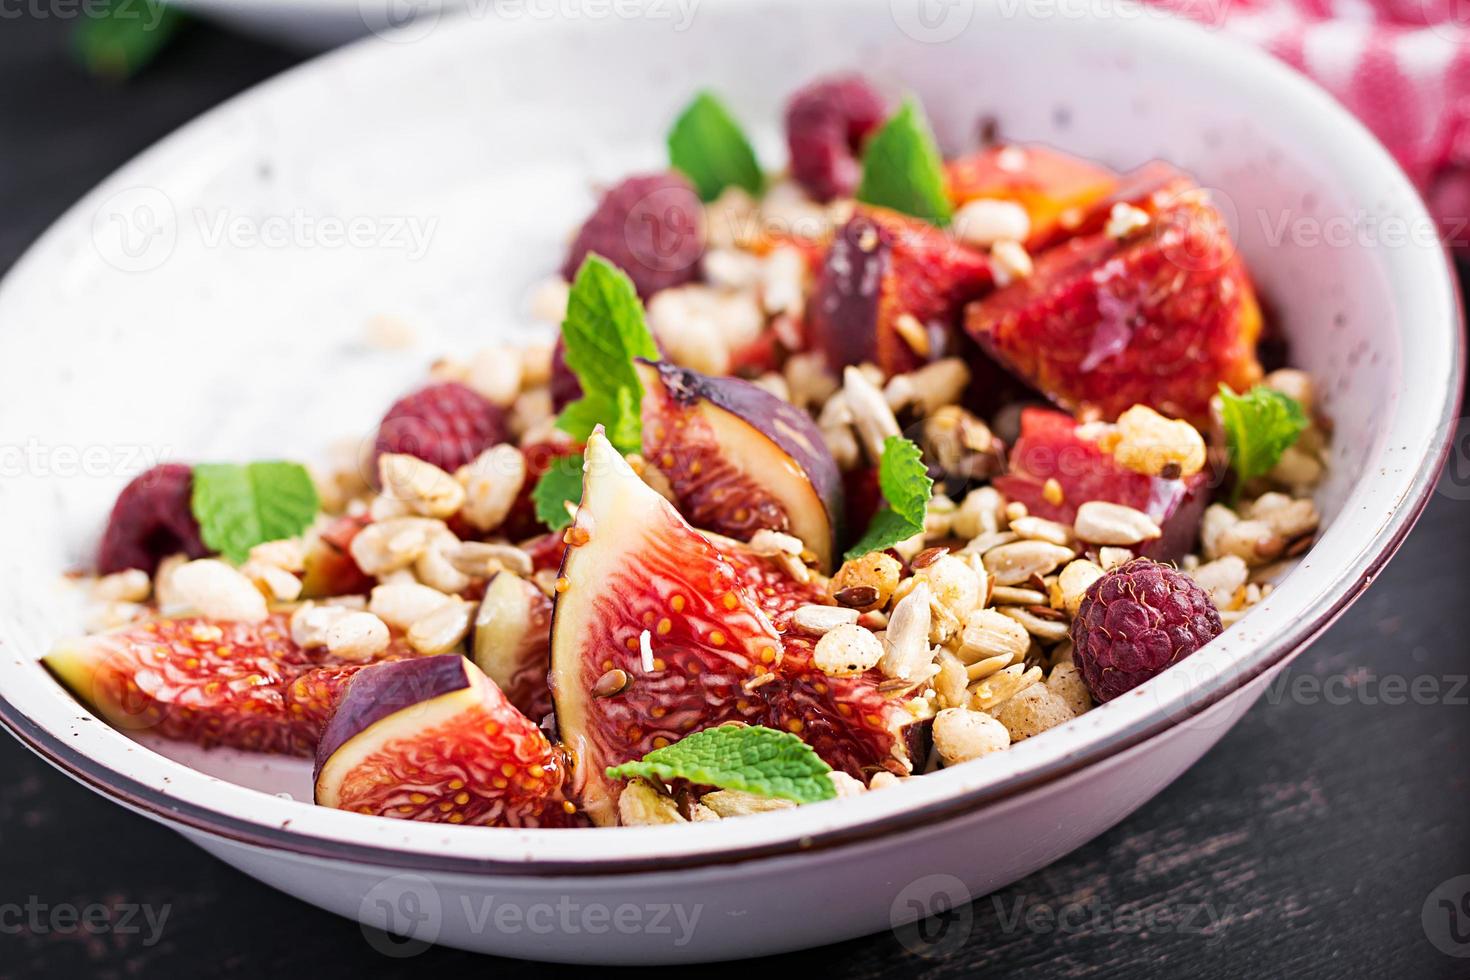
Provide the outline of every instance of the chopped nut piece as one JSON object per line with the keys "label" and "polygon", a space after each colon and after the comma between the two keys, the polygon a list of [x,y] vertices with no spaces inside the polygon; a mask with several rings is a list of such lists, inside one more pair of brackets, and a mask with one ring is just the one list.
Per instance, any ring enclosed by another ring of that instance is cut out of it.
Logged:
{"label": "chopped nut piece", "polygon": [[502,347],[493,347],[479,350],[469,362],[466,384],[483,397],[497,406],[509,407],[521,392],[523,386],[522,371],[522,358],[519,351]]}
{"label": "chopped nut piece", "polygon": [[866,792],[867,788],[862,782],[842,770],[834,770],[826,774],[837,792],[837,798],[849,798]]}
{"label": "chopped nut piece", "polygon": [[1078,538],[1089,543],[1101,545],[1133,545],[1160,537],[1162,532],[1158,525],[1144,513],[1133,508],[1111,502],[1094,500],[1085,502],[1078,508],[1074,526],[1074,530]]}
{"label": "chopped nut piece", "polygon": [[1039,682],[1043,676],[1040,667],[1025,668],[1022,664],[1016,664],[1005,668],[975,685],[972,691],[972,708],[983,711],[996,707],[1028,687]]}
{"label": "chopped nut piece", "polygon": [[531,556],[522,549],[514,546],[485,542],[461,542],[445,551],[446,558],[461,572],[472,577],[488,577],[500,571],[508,571],[524,578],[532,574],[534,564]]}
{"label": "chopped nut piece", "polygon": [[294,574],[276,566],[251,559],[241,566],[239,571],[272,599],[282,602],[291,602],[300,597],[303,588],[301,579]]}
{"label": "chopped nut piece", "polygon": [[679,812],[677,803],[670,797],[660,792],[642,779],[631,779],[620,794],[618,802],[619,823],[624,826],[647,826],[686,823],[685,819]]}
{"label": "chopped nut piece", "polygon": [[790,618],[791,625],[805,632],[816,634],[826,634],[840,626],[856,623],[859,617],[858,609],[823,605],[809,604],[799,607],[793,611]]}
{"label": "chopped nut piece", "polygon": [[460,644],[466,637],[472,624],[475,608],[473,604],[455,596],[422,618],[412,624],[407,633],[407,640],[413,648],[423,654],[432,655],[446,653]]}
{"label": "chopped nut piece", "polygon": [[1073,549],[1041,541],[1023,540],[991,548],[983,554],[984,566],[994,578],[995,586],[1016,585],[1028,581],[1034,576],[1048,573],[1075,556]]}
{"label": "chopped nut piece", "polygon": [[1294,369],[1279,369],[1269,373],[1262,379],[1262,383],[1269,388],[1286,395],[1299,403],[1308,417],[1313,414],[1315,407],[1315,386],[1310,375],[1303,371]]}
{"label": "chopped nut piece", "polygon": [[1074,535],[1071,528],[1058,522],[1032,516],[1024,516],[1010,523],[1010,529],[1024,539],[1044,541],[1061,546],[1069,546],[1073,543]]}
{"label": "chopped nut piece", "polygon": [[101,600],[135,603],[140,603],[147,600],[152,589],[151,579],[147,573],[139,569],[129,569],[103,576],[94,581],[92,590],[95,597]]}
{"label": "chopped nut piece", "polygon": [[1069,615],[1075,617],[1081,602],[1088,588],[1105,574],[1104,569],[1098,565],[1086,559],[1079,559],[1068,564],[1059,575],[1057,585],[1063,607]]}
{"label": "chopped nut piece", "polygon": [[385,453],[378,458],[378,472],[384,496],[400,501],[421,516],[444,519],[456,513],[465,500],[465,489],[449,474],[433,464],[407,454]]}
{"label": "chopped nut piece", "polygon": [[991,605],[997,606],[1006,605],[1034,605],[1047,601],[1047,595],[1036,589],[1013,586],[999,586],[992,589],[991,600]]}
{"label": "chopped nut piece", "polygon": [[172,598],[182,609],[173,611],[191,610],[206,618],[247,622],[260,622],[267,618],[268,609],[265,597],[251,581],[225,562],[215,559],[200,559],[184,563],[172,572],[170,579]]}
{"label": "chopped nut piece", "polygon": [[524,455],[515,447],[508,444],[500,444],[484,451],[473,461],[457,471],[455,477],[464,488],[465,494],[461,513],[465,520],[478,530],[490,531],[499,527],[509,513],[524,486],[527,474]]}
{"label": "chopped nut piece", "polygon": [[1029,216],[1025,208],[1014,202],[1005,200],[980,198],[968,202],[960,207],[953,216],[952,227],[955,235],[962,241],[982,248],[991,246],[1003,240],[1024,241],[1030,234],[1031,225]]}
{"label": "chopped nut piece", "polygon": [[879,666],[886,676],[906,680],[916,679],[920,672],[932,663],[933,657],[929,643],[932,597],[927,583],[919,580],[908,593],[894,605],[883,641],[884,650]]}
{"label": "chopped nut piece", "polygon": [[854,623],[838,624],[822,636],[815,646],[813,653],[813,663],[828,676],[854,676],[865,672],[878,664],[884,655],[884,647],[874,633]]}
{"label": "chopped nut piece", "polygon": [[570,290],[570,284],[557,275],[541,281],[533,288],[529,300],[529,310],[532,317],[538,320],[558,326],[565,320]]}
{"label": "chopped nut piece", "polygon": [[914,583],[927,583],[935,613],[931,618],[929,637],[930,643],[944,643],[959,630],[969,612],[981,605],[984,597],[984,584],[981,578],[967,562],[953,555],[943,554],[932,562],[918,569],[913,576]]}
{"label": "chopped nut piece", "polygon": [[1215,541],[1219,556],[1234,555],[1245,561],[1247,565],[1257,565],[1271,562],[1281,555],[1287,542],[1263,520],[1237,520],[1223,529]]}
{"label": "chopped nut piece", "polygon": [[1189,573],[1198,585],[1210,594],[1217,608],[1223,611],[1235,607],[1237,595],[1246,584],[1249,572],[1246,562],[1236,555],[1225,555],[1220,558],[1201,565]]}
{"label": "chopped nut piece", "polygon": [[421,517],[398,517],[369,524],[353,537],[349,550],[354,560],[363,572],[372,576],[382,576],[407,567],[414,563],[447,528],[442,521]]}
{"label": "chopped nut piece", "polygon": [[796,806],[794,801],[779,798],[767,797],[739,790],[725,789],[708,793],[699,801],[722,818],[730,818],[788,809]]}
{"label": "chopped nut piece", "polygon": [[306,546],[302,538],[288,538],[263,543],[252,547],[249,552],[249,561],[270,565],[289,572],[303,572],[305,567]]}
{"label": "chopped nut piece", "polygon": [[1038,607],[1005,606],[1000,608],[1000,612],[1018,622],[1032,635],[1045,642],[1056,642],[1068,637],[1069,625],[1066,621],[1047,618],[1039,613]]}
{"label": "chopped nut piece", "polygon": [[804,550],[804,546],[800,539],[792,535],[769,529],[761,529],[756,531],[749,541],[750,550],[758,555],[765,556],[787,555],[800,556]]}
{"label": "chopped nut piece", "polygon": [[417,623],[451,602],[451,597],[428,586],[410,582],[396,582],[375,587],[372,591],[369,600],[369,611],[394,628],[407,630]]}
{"label": "chopped nut piece", "polygon": [[1011,283],[1029,278],[1034,271],[1034,265],[1029,254],[1020,242],[1013,240],[1002,240],[994,243],[991,249],[991,267],[997,286],[1003,288]]}
{"label": "chopped nut piece", "polygon": [[946,765],[955,765],[1006,749],[1010,744],[1010,737],[1004,725],[985,713],[964,708],[945,708],[935,716],[932,730],[935,747]]}
{"label": "chopped nut piece", "polygon": [[1109,546],[1100,548],[1098,553],[1100,566],[1106,571],[1126,563],[1135,557],[1131,549]]}
{"label": "chopped nut piece", "polygon": [[1108,237],[1119,240],[1127,238],[1136,232],[1147,228],[1151,220],[1149,214],[1141,209],[1125,202],[1118,202],[1112,206],[1105,228],[1105,233]]}
{"label": "chopped nut piece", "polygon": [[1000,528],[1006,500],[994,486],[980,486],[964,496],[964,500],[954,515],[954,533],[964,539],[977,538],[981,535],[994,535]]}
{"label": "chopped nut piece", "polygon": [[890,436],[900,435],[901,431],[894,415],[882,393],[857,367],[846,367],[843,376],[843,396],[862,445],[872,463],[877,464],[881,458],[885,440]]}
{"label": "chopped nut piece", "polygon": [[322,632],[323,644],[330,653],[343,659],[360,662],[369,661],[388,648],[390,640],[389,629],[379,618],[366,611],[335,610],[341,613]]}
{"label": "chopped nut piece", "polygon": [[968,685],[970,681],[965,664],[949,650],[941,650],[937,659],[939,670],[933,680],[934,690],[942,707],[964,707],[969,699]]}
{"label": "chopped nut piece", "polygon": [[1019,662],[1025,655],[1030,646],[1031,640],[1024,627],[1018,622],[993,609],[976,609],[968,616],[961,636],[960,659],[969,664],[1001,656],[1008,658],[1008,662]]}
{"label": "chopped nut piece", "polygon": [[1313,501],[1309,498],[1294,499],[1279,493],[1266,493],[1255,500],[1250,506],[1248,513],[1249,519],[1264,521],[1277,535],[1289,540],[1316,530],[1319,523],[1319,517]]}

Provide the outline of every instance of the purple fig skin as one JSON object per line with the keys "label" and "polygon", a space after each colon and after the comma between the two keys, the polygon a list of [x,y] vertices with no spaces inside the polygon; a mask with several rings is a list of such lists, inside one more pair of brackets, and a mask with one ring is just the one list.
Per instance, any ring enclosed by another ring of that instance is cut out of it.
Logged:
{"label": "purple fig skin", "polygon": [[314,784],[327,761],[347,743],[377,722],[403,709],[463,690],[471,685],[467,661],[457,653],[386,662],[363,668],[352,677],[341,701],[327,723],[317,747],[313,779]]}
{"label": "purple fig skin", "polygon": [[892,245],[889,232],[867,217],[859,214],[850,219],[836,235],[818,279],[808,320],[809,341],[812,347],[823,354],[830,370],[839,374],[845,366],[877,361],[877,338],[881,285],[891,262]]}
{"label": "purple fig skin", "polygon": [[654,362],[639,358],[639,362],[655,369],[666,390],[675,402],[686,407],[703,400],[733,415],[764,435],[794,462],[806,476],[824,506],[835,540],[842,540],[845,506],[842,476],[819,429],[808,414],[754,384],[737,378],[707,375],[663,361]]}

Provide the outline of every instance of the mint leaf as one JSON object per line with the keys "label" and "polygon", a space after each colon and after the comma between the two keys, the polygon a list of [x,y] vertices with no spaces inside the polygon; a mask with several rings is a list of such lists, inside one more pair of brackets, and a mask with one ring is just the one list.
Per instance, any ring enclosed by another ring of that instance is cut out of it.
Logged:
{"label": "mint leaf", "polygon": [[721,101],[709,91],[701,91],[677,118],[667,138],[671,166],[689,178],[703,201],[713,201],[727,186],[739,186],[757,197],[764,189],[764,178],[749,140]]}
{"label": "mint leaf", "polygon": [[596,424],[606,425],[608,439],[624,454],[641,449],[641,406],[642,388],[633,364],[634,357],[658,360],[658,351],[644,318],[644,309],[630,280],[622,271],[597,254],[589,254],[579,269],[572,285],[562,332],[566,346],[566,363],[580,381],[584,397],[566,407],[557,421],[557,427],[584,442]]}
{"label": "mint leaf", "polygon": [[918,218],[940,227],[947,225],[952,217],[941,156],[922,109],[911,99],[906,99],[899,111],[871,138],[864,153],[862,177],[855,196],[859,201],[892,209]]}
{"label": "mint leaf", "polygon": [[761,726],[722,726],[698,731],[673,744],[650,752],[641,760],[606,769],[608,779],[639,777],[666,781],[683,778],[695,783],[808,803],[833,798],[837,790],[826,774],[832,770],[810,747],[795,735]]}
{"label": "mint leaf", "polygon": [[299,535],[311,525],[320,508],[314,483],[304,467],[292,462],[266,461],[247,464],[198,464],[193,469],[191,509],[200,526],[203,541],[210,548],[238,564],[247,559],[250,548],[258,544]]}
{"label": "mint leaf", "polygon": [[922,461],[922,453],[916,444],[901,436],[889,436],[885,441],[879,468],[879,485],[886,503],[874,516],[865,534],[844,556],[849,559],[888,548],[922,531],[933,484]]}
{"label": "mint leaf", "polygon": [[102,5],[85,10],[71,37],[73,55],[89,73],[113,81],[120,81],[132,77],[148,65],[170,41],[187,19],[177,8],[166,5],[159,0],[103,0]]}
{"label": "mint leaf", "polygon": [[1260,384],[1256,385],[1243,395],[1238,395],[1222,382],[1220,389],[1222,404],[1222,418],[1232,467],[1238,476],[1232,494],[1232,505],[1238,501],[1243,485],[1251,479],[1269,472],[1276,464],[1285,450],[1294,444],[1309,422],[1301,404],[1289,396]]}
{"label": "mint leaf", "polygon": [[563,457],[554,460],[538,481],[532,492],[532,498],[537,518],[553,532],[560,531],[568,525],[571,519],[566,506],[569,501],[575,505],[580,502],[583,485],[583,473],[584,457],[580,454]]}

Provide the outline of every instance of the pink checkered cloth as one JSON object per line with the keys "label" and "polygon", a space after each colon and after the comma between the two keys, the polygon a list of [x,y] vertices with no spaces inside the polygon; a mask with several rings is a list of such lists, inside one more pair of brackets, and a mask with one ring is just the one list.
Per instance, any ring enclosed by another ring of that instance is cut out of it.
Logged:
{"label": "pink checkered cloth", "polygon": [[1464,258],[1470,251],[1470,85],[1470,0],[1149,0],[1154,3],[1257,44],[1315,80],[1333,94],[1381,140],[1420,189],[1450,242]]}

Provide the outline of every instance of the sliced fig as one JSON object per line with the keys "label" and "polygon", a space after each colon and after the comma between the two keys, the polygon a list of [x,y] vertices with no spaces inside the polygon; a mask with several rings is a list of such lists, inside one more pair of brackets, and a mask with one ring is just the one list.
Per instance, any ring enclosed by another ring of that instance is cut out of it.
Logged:
{"label": "sliced fig", "polygon": [[508,572],[501,572],[490,581],[480,604],[474,626],[473,654],[476,665],[502,689],[512,704],[531,719],[538,721],[550,713],[552,706],[547,677],[549,666],[549,640],[552,602],[537,586]]}
{"label": "sliced fig", "polygon": [[[929,360],[944,356],[963,305],[989,291],[994,281],[987,256],[956,241],[938,228],[886,209],[866,207],[858,211],[836,235],[819,275],[808,311],[808,343],[822,354],[832,370],[865,362],[875,363],[889,375],[907,372]],[[912,317],[919,330],[899,319],[904,316]]]}
{"label": "sliced fig", "polygon": [[695,526],[746,541],[758,530],[770,529],[791,533],[812,550],[823,570],[830,568],[844,512],[841,475],[820,433],[808,414],[755,385],[735,378],[710,376],[666,362],[640,362],[637,367],[645,392],[642,404],[644,455],[669,478],[680,510]]}
{"label": "sliced fig", "polygon": [[562,569],[563,588],[556,600],[552,633],[552,683],[559,734],[576,761],[574,794],[593,823],[609,824],[615,821],[620,784],[605,779],[605,767],[637,759],[692,732],[728,722],[776,725],[810,739],[831,764],[860,777],[884,766],[908,767],[912,715],[898,698],[874,702],[881,677],[874,672],[838,683],[811,670],[809,654],[791,653],[777,626],[794,606],[817,598],[814,586],[776,581],[777,566],[747,552],[733,560],[683,520],[667,501],[641,481],[599,432],[589,440],[584,493]]}
{"label": "sliced fig", "polygon": [[[146,729],[171,739],[264,752],[309,756],[346,682],[363,664],[344,661],[319,650],[306,651],[292,641],[286,616],[278,614],[261,623],[211,621],[203,618],[155,619],[63,643],[43,659],[44,664],[75,694],[116,727],[132,730]],[[413,651],[395,642],[380,658],[400,658]]]}
{"label": "sliced fig", "polygon": [[[1161,561],[1177,560],[1192,550],[1209,493],[1209,469],[1181,479],[1166,479],[1138,473],[1120,467],[1106,451],[1079,434],[1077,422],[1067,414],[1041,408],[1026,408],[1021,415],[1021,434],[1009,455],[1009,473],[995,479],[993,484],[1010,499],[1025,503],[1030,514],[1071,524],[1081,503],[1096,500],[1122,504],[1146,513],[1162,530],[1164,535],[1135,550],[1141,555]],[[1045,484],[1055,478],[1063,492],[1059,503],[1045,492]]]}
{"label": "sliced fig", "polygon": [[566,758],[473,663],[459,656],[435,656],[366,667],[353,678],[326,727],[316,753],[315,798],[319,805],[379,816],[431,822],[522,828],[572,826],[582,822],[561,791],[567,775]]}
{"label": "sliced fig", "polygon": [[1042,146],[1022,146],[998,144],[946,163],[946,171],[951,199],[957,207],[975,199],[994,199],[1010,201],[1023,206],[1030,220],[1030,235],[1026,245],[1033,247],[1067,225],[1087,209],[1112,193],[1118,184],[1118,176],[1111,171],[1089,161]]}
{"label": "sliced fig", "polygon": [[1219,213],[1197,193],[1179,197],[1152,218],[1147,228],[1120,239],[1104,233],[1073,238],[1039,255],[1033,274],[968,306],[965,327],[985,351],[1065,409],[1095,410],[1110,420],[1134,404],[1146,404],[1169,416],[1207,425],[1210,400],[1222,382],[1244,391],[1261,376],[1255,350],[1262,318],[1250,282]]}

